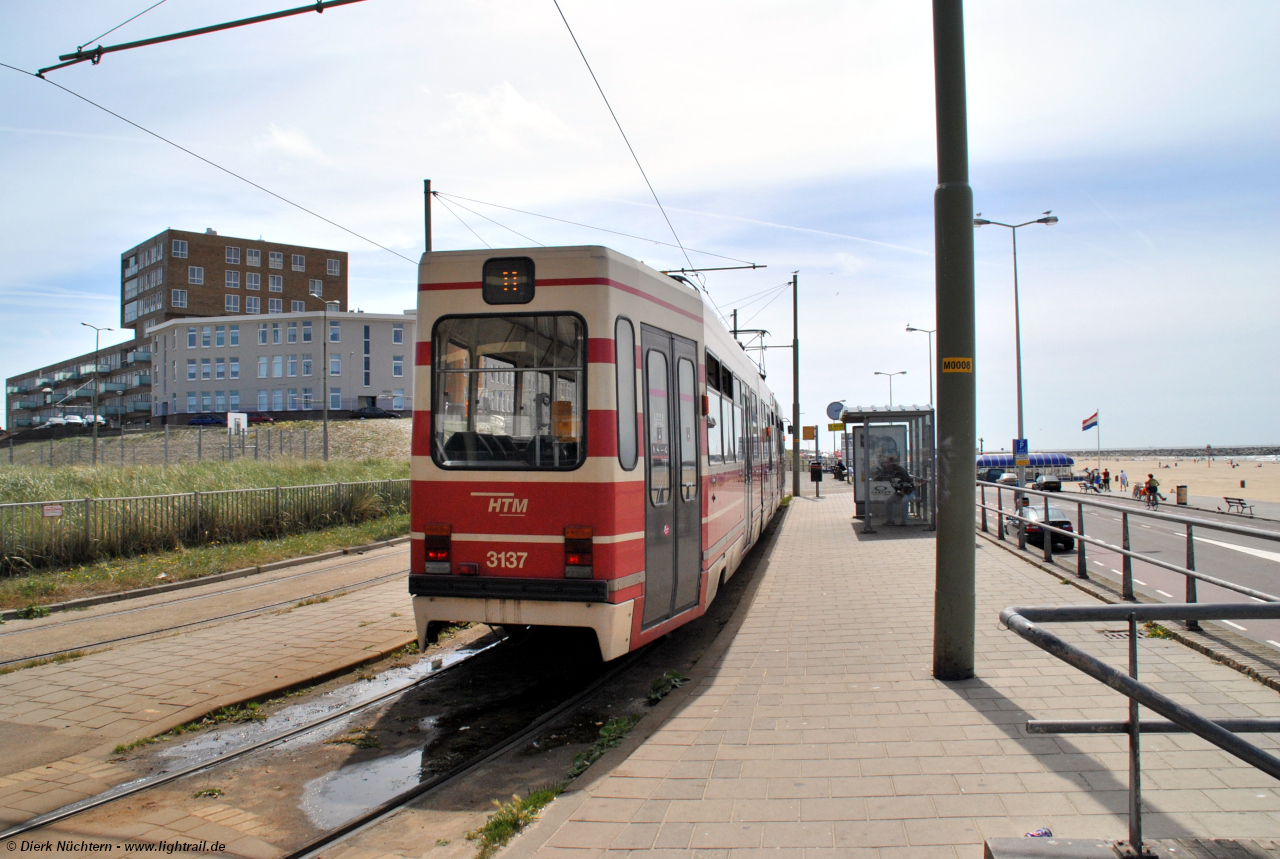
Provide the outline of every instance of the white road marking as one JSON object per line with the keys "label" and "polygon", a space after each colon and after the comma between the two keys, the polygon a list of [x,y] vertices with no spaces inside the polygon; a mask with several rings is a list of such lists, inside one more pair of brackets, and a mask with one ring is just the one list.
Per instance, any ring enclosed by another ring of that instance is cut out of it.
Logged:
{"label": "white road marking", "polygon": [[1250,599],[1256,602],[1263,603],[1264,605],[1267,601],[1254,597],[1250,597]]}
{"label": "white road marking", "polygon": [[1280,642],[1272,640],[1266,640],[1266,644],[1267,643],[1277,648],[1280,648]]}
{"label": "white road marking", "polygon": [[1092,562],[1096,564],[1096,565],[1103,566],[1105,567],[1105,563],[1096,560]]}
{"label": "white road marking", "polygon": [[1210,539],[1197,536],[1195,539],[1198,542],[1202,542],[1229,549],[1261,558],[1273,561],[1280,562],[1280,552],[1268,551]]}
{"label": "white road marking", "polygon": [[1156,589],[1158,593],[1164,596],[1169,598],[1173,598],[1173,595],[1160,589]]}
{"label": "white road marking", "polygon": [[1232,622],[1228,620],[1223,620],[1222,622],[1238,630],[1242,631],[1246,631],[1246,628],[1238,624]]}
{"label": "white road marking", "polygon": [[1110,571],[1118,575],[1123,575],[1120,570],[1115,569],[1111,567]]}
{"label": "white road marking", "polygon": [[1141,580],[1139,580],[1135,578],[1133,578],[1133,582],[1135,583],[1143,586],[1147,586],[1147,583]]}

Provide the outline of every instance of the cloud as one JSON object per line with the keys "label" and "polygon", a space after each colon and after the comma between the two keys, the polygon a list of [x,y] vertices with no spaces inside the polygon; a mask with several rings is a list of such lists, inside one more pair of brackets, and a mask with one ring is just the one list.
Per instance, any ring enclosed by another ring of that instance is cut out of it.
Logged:
{"label": "cloud", "polygon": [[569,127],[553,111],[524,97],[506,80],[482,94],[470,93],[455,93],[446,97],[452,104],[452,116],[441,125],[445,131],[458,132],[482,141],[491,148],[509,152],[527,152],[534,143],[543,144],[573,140],[575,136]]}
{"label": "cloud", "polygon": [[260,152],[277,153],[300,159],[326,164],[330,160],[310,139],[305,133],[299,130],[287,130],[271,123],[266,133],[260,137],[256,143],[256,147]]}

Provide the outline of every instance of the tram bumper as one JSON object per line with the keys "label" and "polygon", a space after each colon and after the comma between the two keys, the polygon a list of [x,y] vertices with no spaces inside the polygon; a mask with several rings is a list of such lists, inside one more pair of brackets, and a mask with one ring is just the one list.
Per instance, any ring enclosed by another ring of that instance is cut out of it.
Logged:
{"label": "tram bumper", "polygon": [[[477,587],[483,583],[475,577],[410,576],[410,583],[419,649],[425,650],[428,625],[436,621],[455,623],[474,622],[496,625],[588,628],[594,630],[603,661],[609,661],[630,652],[634,602],[608,603],[608,582],[602,581],[531,580],[488,581],[497,585],[493,589]],[[522,591],[536,591],[528,596],[513,597],[505,585],[520,582]],[[535,593],[542,588],[528,588],[531,582],[545,582],[546,593]],[[456,585],[464,585],[464,592],[459,592]]]}

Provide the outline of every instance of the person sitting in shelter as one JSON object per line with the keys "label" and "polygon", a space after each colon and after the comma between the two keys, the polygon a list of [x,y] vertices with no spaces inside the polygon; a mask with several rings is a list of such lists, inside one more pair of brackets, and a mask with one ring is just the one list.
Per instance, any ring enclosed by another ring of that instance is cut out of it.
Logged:
{"label": "person sitting in shelter", "polygon": [[[898,463],[897,457],[892,455],[885,458],[872,480],[887,481],[892,485],[896,496],[901,499],[901,525],[907,525],[908,506],[916,491],[916,481],[904,467]],[[893,524],[891,520],[885,524]]]}

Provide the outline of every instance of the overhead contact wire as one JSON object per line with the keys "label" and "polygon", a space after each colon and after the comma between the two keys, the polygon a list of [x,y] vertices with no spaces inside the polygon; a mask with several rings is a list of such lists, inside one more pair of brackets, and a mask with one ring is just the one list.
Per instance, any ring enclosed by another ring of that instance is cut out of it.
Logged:
{"label": "overhead contact wire", "polygon": [[[526,240],[542,247],[546,247],[546,245],[522,233],[480,213],[475,211],[459,202],[455,199],[454,204],[466,211],[483,219]],[[433,192],[434,195],[438,196],[438,192]]]}
{"label": "overhead contact wire", "polygon": [[468,224],[453,210],[445,200],[441,199],[440,201],[453,216],[483,244],[488,248],[492,249],[492,246],[487,242]]}
{"label": "overhead contact wire", "polygon": [[168,0],[158,0],[158,1],[120,24],[101,34],[85,42],[77,47],[78,52],[83,50],[84,46],[93,43],[126,25],[167,1]]}

